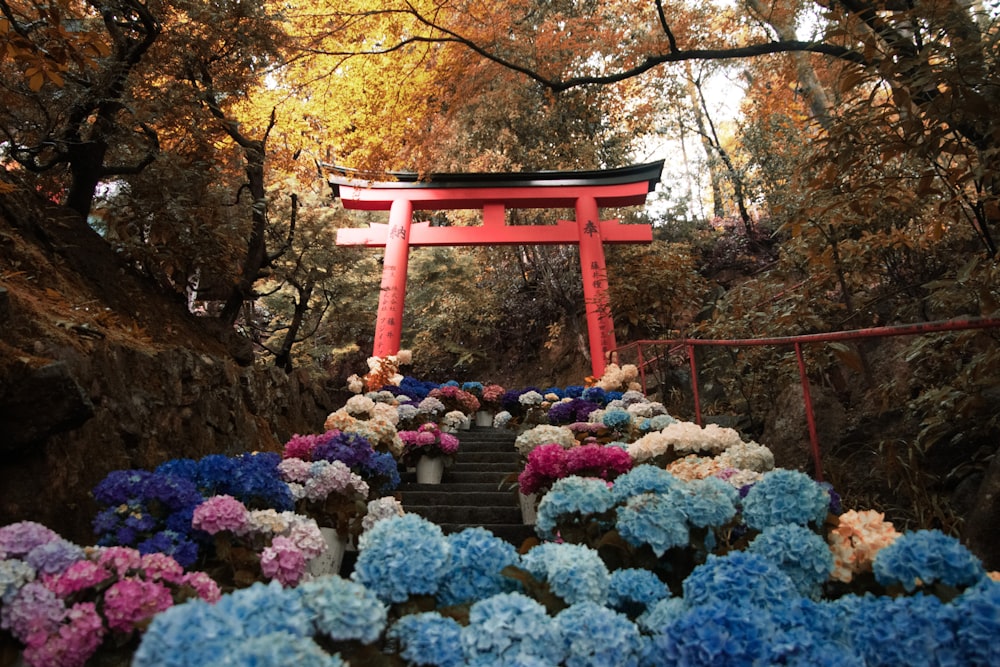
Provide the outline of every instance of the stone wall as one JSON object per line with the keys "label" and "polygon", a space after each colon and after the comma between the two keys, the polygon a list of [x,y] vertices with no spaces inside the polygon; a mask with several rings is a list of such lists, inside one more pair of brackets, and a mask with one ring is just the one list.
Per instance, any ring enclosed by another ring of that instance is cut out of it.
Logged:
{"label": "stone wall", "polygon": [[[246,451],[277,451],[292,434],[321,431],[326,414],[342,405],[344,397],[311,382],[303,373],[288,374],[270,366],[242,367],[229,360],[181,348],[150,353],[131,347],[97,344],[88,355],[72,349],[54,351],[58,361],[5,384],[7,390],[0,404],[0,426],[5,432],[0,449],[0,525],[24,519],[38,520],[83,545],[94,542],[89,523],[97,511],[89,492],[111,470],[130,468],[151,468],[173,457],[197,458],[212,453],[235,454]],[[40,424],[48,424],[52,432],[42,433]],[[33,387],[29,396],[23,389]]]}

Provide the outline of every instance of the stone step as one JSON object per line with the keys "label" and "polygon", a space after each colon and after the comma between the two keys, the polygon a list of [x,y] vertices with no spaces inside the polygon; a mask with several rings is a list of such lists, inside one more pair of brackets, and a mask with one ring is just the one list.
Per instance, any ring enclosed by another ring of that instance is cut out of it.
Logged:
{"label": "stone step", "polygon": [[469,451],[460,449],[456,457],[456,463],[501,463],[510,464],[520,468],[520,455],[515,451]]}
{"label": "stone step", "polygon": [[461,442],[459,446],[459,455],[478,453],[501,453],[518,455],[517,451],[512,443],[495,443],[473,442]]}
{"label": "stone step", "polygon": [[473,472],[477,471],[484,472],[496,472],[500,474],[507,474],[513,472],[519,472],[520,468],[516,463],[508,462],[469,462],[462,459],[457,459],[454,463],[446,468],[446,472]]}
{"label": "stone step", "polygon": [[517,506],[519,502],[516,492],[509,490],[497,490],[490,485],[488,492],[481,490],[468,492],[454,491],[442,492],[438,490],[403,490],[402,495],[404,505],[421,506],[431,506],[441,504],[446,504],[466,506],[487,506],[491,507],[506,506]]}
{"label": "stone step", "polygon": [[[410,492],[453,493],[485,493],[501,491],[510,491],[510,489],[504,487],[500,487],[494,483],[458,483],[436,484],[418,484],[415,482],[405,482],[398,487],[396,492],[405,496]],[[442,487],[446,487],[448,491],[442,491]]]}
{"label": "stone step", "polygon": [[492,483],[498,486],[506,481],[504,479],[514,471],[484,471],[446,470],[442,481],[447,484],[460,483]]}
{"label": "stone step", "polygon": [[522,524],[522,517],[520,507],[511,505],[498,507],[487,506],[423,505],[404,505],[406,511],[420,515],[437,524],[450,523],[471,526],[493,524]]}
{"label": "stone step", "polygon": [[474,426],[469,430],[459,432],[460,448],[453,464],[445,469],[440,485],[416,484],[414,472],[406,472],[401,475],[402,482],[397,492],[406,511],[420,515],[440,526],[447,533],[458,532],[468,527],[481,526],[517,546],[534,535],[533,527],[524,525],[516,491],[516,477],[522,467],[521,459],[514,446],[516,435],[513,431]]}

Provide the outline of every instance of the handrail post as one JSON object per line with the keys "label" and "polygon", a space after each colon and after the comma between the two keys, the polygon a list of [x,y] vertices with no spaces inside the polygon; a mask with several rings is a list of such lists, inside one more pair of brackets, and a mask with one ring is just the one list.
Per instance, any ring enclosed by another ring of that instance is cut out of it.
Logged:
{"label": "handrail post", "polygon": [[689,361],[691,372],[691,378],[693,397],[695,416],[695,423],[701,426],[702,422],[698,384],[697,371],[697,365],[695,355],[695,346],[689,343],[688,347]]}
{"label": "handrail post", "polygon": [[823,481],[823,474],[818,436],[811,398],[808,377],[800,343],[795,341],[794,346],[798,363],[803,393],[805,415],[807,420],[811,449],[814,461],[815,477],[817,481]]}
{"label": "handrail post", "polygon": [[647,395],[647,389],[645,367],[643,356],[642,343],[641,341],[637,343],[637,356],[640,379],[643,395]]}

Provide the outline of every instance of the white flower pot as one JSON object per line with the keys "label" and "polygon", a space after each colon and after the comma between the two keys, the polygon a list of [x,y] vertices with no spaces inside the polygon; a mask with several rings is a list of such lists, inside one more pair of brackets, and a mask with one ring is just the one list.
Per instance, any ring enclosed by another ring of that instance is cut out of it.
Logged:
{"label": "white flower pot", "polygon": [[444,467],[444,459],[441,457],[421,456],[417,463],[416,470],[417,483],[422,484],[440,484],[442,478]]}
{"label": "white flower pot", "polygon": [[321,526],[320,531],[327,545],[327,550],[310,561],[308,567],[309,573],[316,577],[339,574],[346,546],[346,541],[335,529]]}
{"label": "white flower pot", "polygon": [[522,520],[525,525],[535,525],[537,517],[537,494],[524,494],[519,491],[518,493],[522,516]]}
{"label": "white flower pot", "polygon": [[492,427],[494,416],[491,412],[483,410],[476,411],[475,422],[477,427]]}

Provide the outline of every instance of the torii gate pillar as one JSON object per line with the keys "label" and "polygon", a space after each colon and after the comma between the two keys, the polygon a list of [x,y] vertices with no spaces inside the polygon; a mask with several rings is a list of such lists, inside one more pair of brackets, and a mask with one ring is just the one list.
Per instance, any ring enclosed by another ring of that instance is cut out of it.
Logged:
{"label": "torii gate pillar", "polygon": [[606,353],[617,347],[608,291],[607,273],[599,220],[599,211],[595,198],[588,196],[581,196],[576,203],[576,221],[579,231],[579,251],[587,320],[589,344],[594,377],[600,377],[604,373]]}
{"label": "torii gate pillar", "polygon": [[[603,243],[647,243],[652,241],[651,225],[637,224],[622,225],[616,220],[600,221],[599,208],[641,205],[659,181],[664,161],[610,170],[575,172],[535,172],[515,174],[437,174],[422,182],[413,174],[394,174],[396,181],[371,181],[358,178],[346,169],[325,165],[333,170],[330,180],[335,196],[341,199],[346,209],[389,210],[389,224],[338,230],[337,244],[385,248],[373,354],[381,358],[395,354],[400,350],[409,250],[411,246],[442,245],[502,245],[576,244],[579,248],[593,376],[600,377],[605,371],[607,353],[616,348]],[[412,214],[414,210],[479,209],[484,213],[482,226],[430,227],[428,223],[412,223]],[[576,221],[559,220],[555,225],[505,225],[506,208],[575,208]]]}
{"label": "torii gate pillar", "polygon": [[412,202],[404,199],[397,199],[391,203],[388,231],[383,262],[383,273],[380,286],[380,294],[377,315],[373,356],[384,357],[396,354],[400,348],[407,276],[410,232],[412,220]]}

